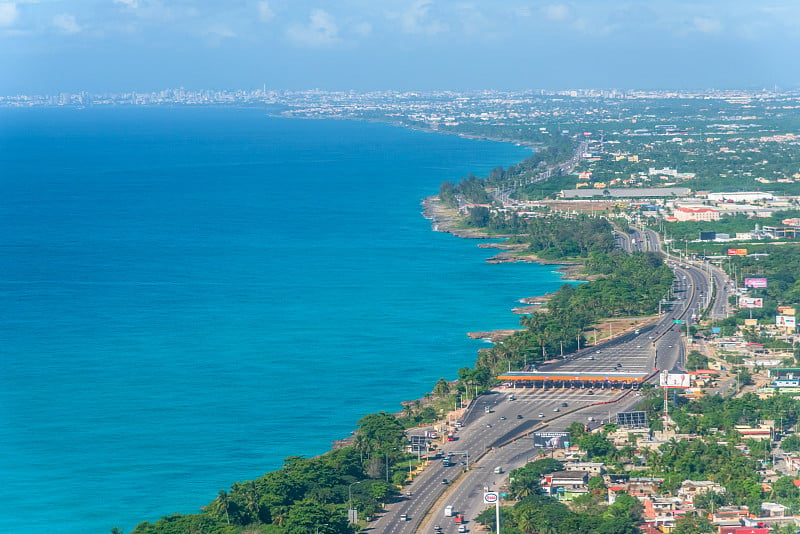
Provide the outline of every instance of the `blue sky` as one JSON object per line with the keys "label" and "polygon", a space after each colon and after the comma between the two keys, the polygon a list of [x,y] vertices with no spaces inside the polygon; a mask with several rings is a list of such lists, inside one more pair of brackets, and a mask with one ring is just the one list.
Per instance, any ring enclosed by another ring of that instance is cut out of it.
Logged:
{"label": "blue sky", "polygon": [[0,0],[0,94],[148,90],[182,86],[189,88],[258,88],[263,84],[276,89],[403,89],[650,88],[743,88],[800,87],[800,0],[585,0],[563,1],[487,0],[125,0]]}

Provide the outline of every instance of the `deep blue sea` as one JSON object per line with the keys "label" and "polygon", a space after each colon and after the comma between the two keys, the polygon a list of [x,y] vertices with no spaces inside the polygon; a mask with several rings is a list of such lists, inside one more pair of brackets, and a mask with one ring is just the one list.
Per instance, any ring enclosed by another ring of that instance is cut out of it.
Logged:
{"label": "deep blue sea", "polygon": [[552,267],[522,264],[489,265],[484,260],[494,252],[477,248],[477,242],[435,232],[421,215],[420,199],[437,192],[440,182],[520,161],[529,151],[516,146],[406,130],[386,125],[343,121],[308,121],[271,118],[261,109],[0,109],[0,528],[0,532],[107,533],[114,525],[129,531],[139,522],[175,512],[194,513],[221,489],[279,467],[288,455],[317,455],[351,432],[361,415],[381,410],[399,411],[400,401],[424,396],[439,377],[454,378],[459,367],[473,364],[481,343],[467,339],[466,332],[518,326],[511,309],[520,298],[547,293],[562,284]]}

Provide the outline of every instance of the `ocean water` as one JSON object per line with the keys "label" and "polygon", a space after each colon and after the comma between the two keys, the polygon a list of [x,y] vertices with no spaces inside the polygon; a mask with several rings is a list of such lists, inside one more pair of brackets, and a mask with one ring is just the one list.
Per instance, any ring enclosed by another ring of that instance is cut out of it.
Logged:
{"label": "ocean water", "polygon": [[0,532],[104,533],[116,525],[128,531],[138,523],[175,512],[191,513],[212,500],[218,490],[279,467],[287,455],[317,455],[351,432],[361,415],[379,410],[398,411],[400,401],[424,396],[439,377],[454,378],[459,367],[473,364],[481,343],[466,338],[467,331],[514,327],[519,323],[510,310],[520,298],[550,292],[563,283],[550,266],[484,263],[493,251],[476,248],[477,242],[435,232],[421,215],[420,199],[437,192],[439,183],[521,160],[528,152],[517,146],[405,130],[386,125],[341,121],[306,121],[271,118],[257,109],[0,109],[0,480]]}

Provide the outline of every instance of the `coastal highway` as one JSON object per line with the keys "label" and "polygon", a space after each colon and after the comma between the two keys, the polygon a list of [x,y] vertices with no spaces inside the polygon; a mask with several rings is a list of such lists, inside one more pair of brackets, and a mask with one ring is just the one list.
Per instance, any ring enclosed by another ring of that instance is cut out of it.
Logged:
{"label": "coastal highway", "polygon": [[[494,473],[495,467],[502,467],[505,472],[521,466],[537,453],[529,434],[540,429],[563,431],[573,422],[596,425],[618,412],[631,410],[639,400],[636,390],[570,388],[501,389],[479,397],[464,418],[465,425],[457,434],[459,440],[442,444],[443,450],[452,454],[453,467],[445,467],[436,459],[406,488],[413,493],[390,504],[382,517],[371,523],[367,531],[397,533],[431,532],[437,523],[447,532],[456,532],[456,523],[443,516],[444,506],[451,505],[470,522],[484,507],[482,500],[484,487],[497,489],[507,475]],[[654,325],[640,329],[639,333],[626,333],[600,345],[587,347],[563,360],[539,367],[539,371],[613,371],[654,373],[658,369],[671,369],[685,363],[685,346],[683,335],[693,314],[697,315],[708,303],[709,273],[706,269],[667,258],[677,277],[671,291],[662,304],[663,314]],[[660,250],[657,236],[644,231],[636,238],[645,250]],[[408,520],[400,520],[403,513]],[[488,406],[492,413],[484,412]]]}

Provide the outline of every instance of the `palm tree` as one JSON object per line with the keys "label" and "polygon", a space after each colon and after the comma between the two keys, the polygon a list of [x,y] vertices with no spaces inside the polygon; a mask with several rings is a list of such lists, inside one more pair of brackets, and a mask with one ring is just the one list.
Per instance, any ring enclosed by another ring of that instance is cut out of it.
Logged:
{"label": "palm tree", "polygon": [[224,509],[227,523],[229,525],[231,524],[228,510],[229,502],[229,496],[227,492],[223,489],[219,491],[219,492],[216,500],[220,508]]}

